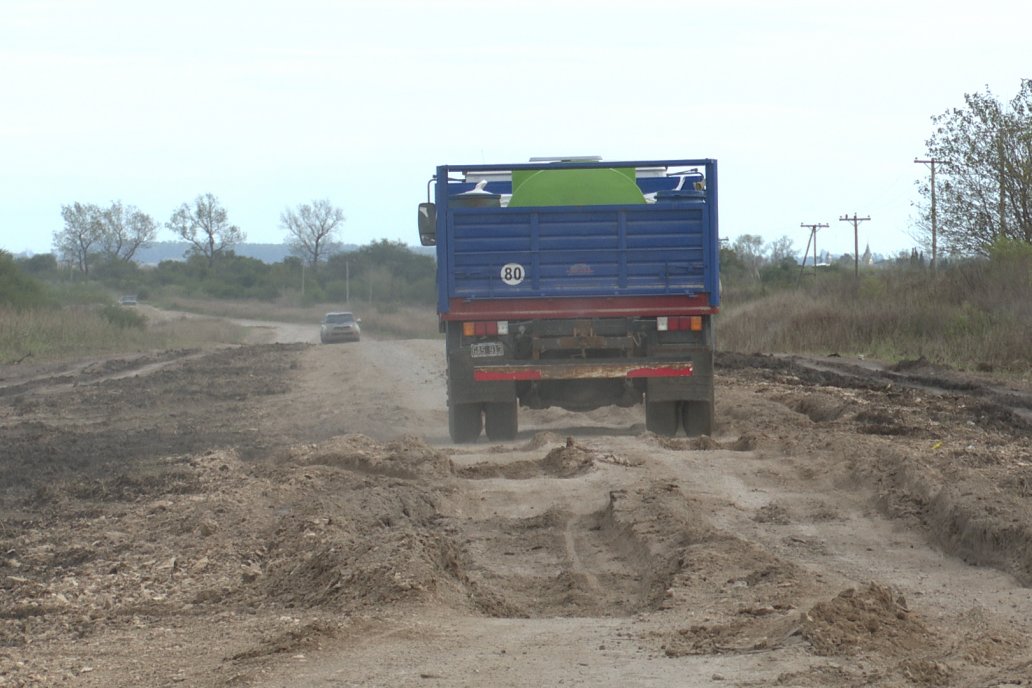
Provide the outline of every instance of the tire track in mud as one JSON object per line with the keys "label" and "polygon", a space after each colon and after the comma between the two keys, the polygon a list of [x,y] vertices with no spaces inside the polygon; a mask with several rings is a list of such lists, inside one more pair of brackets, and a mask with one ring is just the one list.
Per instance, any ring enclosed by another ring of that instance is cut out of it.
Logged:
{"label": "tire track in mud", "polygon": [[[947,554],[972,564],[989,566],[1011,574],[1025,587],[1032,585],[1032,515],[1027,498],[1032,492],[1032,392],[969,375],[918,359],[887,367],[871,362],[848,362],[835,358],[725,354],[718,361],[726,373],[741,378],[759,378],[782,388],[772,398],[808,420],[797,429],[797,435],[830,436],[846,457],[851,475],[875,492],[876,504],[884,514],[914,525]],[[840,437],[851,437],[844,445]]]}
{"label": "tire track in mud", "polygon": [[[467,522],[461,536],[467,539],[467,571],[474,587],[506,602],[504,608],[480,610],[493,616],[538,619],[562,617],[662,619],[656,630],[643,631],[638,641],[674,660],[697,656],[742,656],[783,651],[802,652],[811,657],[862,655],[879,659],[893,675],[949,676],[936,662],[939,638],[891,585],[874,582],[854,588],[823,579],[821,573],[795,563],[788,555],[714,524],[707,514],[715,508],[712,495],[702,499],[680,489],[684,481],[658,478],[656,470],[639,471],[640,463],[569,441],[540,459],[476,465],[455,470],[468,479],[490,480],[492,496],[510,490],[515,504],[527,490],[552,496],[544,513],[526,518],[506,518],[503,499],[491,517]],[[647,440],[669,453],[707,451],[718,447],[658,438]],[[848,685],[862,677],[852,665],[834,684]],[[822,663],[815,659],[816,673],[801,671],[796,677],[808,682],[820,674]],[[596,500],[609,497],[603,509],[584,509]],[[567,489],[550,490],[546,482],[571,483]],[[750,442],[727,442],[745,452]]]}
{"label": "tire track in mud", "polygon": [[[6,466],[0,478],[0,485],[48,494],[54,480],[68,478],[106,482],[128,470],[174,454],[224,446],[262,450],[264,442],[249,419],[252,412],[262,406],[266,398],[282,394],[288,387],[294,357],[305,345],[266,345],[205,350],[172,350],[161,354],[86,361],[17,380],[10,379],[8,387],[0,391],[0,431],[4,436],[3,458]],[[262,367],[263,374],[255,375],[255,367]]]}
{"label": "tire track in mud", "polygon": [[[636,530],[635,519],[653,520],[656,514],[617,515],[624,490],[611,491],[612,481],[599,482],[596,472],[609,469],[607,477],[631,484],[637,479],[631,461],[622,464],[611,454],[568,441],[540,458],[499,463],[485,462],[455,469],[457,475],[469,481],[490,481],[494,498],[503,503],[488,517],[461,524],[470,557],[469,570],[477,588],[493,599],[505,600],[505,604],[486,613],[504,616],[517,609],[516,615],[533,618],[629,616],[656,608],[675,571],[670,562],[677,557],[670,547],[643,539]],[[528,517],[506,516],[505,501],[519,507],[527,489],[536,493],[555,495],[540,514]],[[577,484],[553,490],[544,485],[553,481]],[[658,530],[677,532],[677,525],[671,522]],[[604,505],[591,511],[590,504]]]}
{"label": "tire track in mud", "polygon": [[[493,616],[614,618],[659,613],[665,610],[712,607],[712,599],[726,594],[727,588],[748,587],[758,596],[747,608],[766,608],[761,599],[783,599],[803,576],[796,567],[713,525],[706,514],[706,504],[682,492],[677,482],[655,479],[640,458],[626,457],[569,440],[541,458],[482,463],[456,468],[456,475],[470,481],[490,481],[490,498],[498,502],[489,517],[467,519],[459,528],[468,553],[467,570],[475,588],[494,600],[505,600],[505,605],[481,610]],[[670,451],[704,451],[720,447],[719,443],[655,437],[655,444]],[[519,517],[528,491],[537,495],[534,504],[546,510],[532,517]],[[746,451],[754,440],[727,442],[730,451]],[[753,627],[741,622],[726,640]],[[779,618],[795,607],[787,601],[779,607]]]}
{"label": "tire track in mud", "polygon": [[575,519],[567,519],[563,528],[563,535],[565,556],[569,560],[571,572],[576,576],[582,577],[585,588],[600,594],[602,589],[596,576],[590,569],[586,568],[579,555],[574,530]]}
{"label": "tire track in mud", "polygon": [[163,352],[158,355],[146,354],[111,357],[55,366],[45,366],[38,372],[11,376],[7,379],[0,379],[0,396],[11,396],[30,392],[34,394],[48,394],[65,392],[77,387],[99,384],[108,381],[148,375],[175,364],[180,364],[199,359],[213,352],[209,350],[186,349]]}
{"label": "tire track in mud", "polygon": [[849,362],[839,357],[810,357],[794,355],[787,356],[722,352],[717,357],[715,366],[726,371],[753,369],[768,371],[798,385],[879,391],[887,391],[895,387],[918,391],[939,396],[948,395],[968,397],[978,402],[970,405],[972,416],[990,417],[993,422],[1004,427],[1025,432],[1032,432],[1032,392],[1016,388],[954,371],[946,367],[933,364],[922,358],[902,361],[890,366],[868,361]]}

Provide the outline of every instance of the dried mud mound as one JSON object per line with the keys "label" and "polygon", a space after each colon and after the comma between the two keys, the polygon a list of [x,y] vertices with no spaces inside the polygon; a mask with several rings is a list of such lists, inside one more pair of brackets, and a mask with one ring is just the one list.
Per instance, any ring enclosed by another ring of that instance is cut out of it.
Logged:
{"label": "dried mud mound", "polygon": [[707,436],[693,437],[689,438],[654,435],[649,435],[649,440],[666,449],[678,451],[701,451],[726,450],[740,452],[751,451],[757,448],[761,443],[761,438],[753,433],[744,433],[734,440],[719,441]]}
{"label": "dried mud mound", "polygon": [[[816,665],[807,671],[783,675],[777,685],[827,686],[880,685],[947,685],[953,670],[939,658],[948,654],[940,638],[910,611],[901,595],[885,585],[870,583],[858,589],[847,589],[801,613],[795,609],[792,589],[809,590],[813,584],[803,572],[776,563],[762,575],[728,581],[738,585],[739,606],[736,612],[717,616],[720,620],[714,623],[691,625],[661,638],[666,655],[674,657],[695,654],[743,654],[799,646],[816,657],[863,658],[883,668],[875,675],[862,675],[838,665]],[[789,591],[789,597],[767,597],[772,590]],[[979,639],[970,643],[971,652],[986,638],[977,633]]]}
{"label": "dried mud mound", "polygon": [[33,519],[6,520],[0,544],[0,644],[10,647],[43,640],[88,636],[101,627],[114,627],[136,619],[164,619],[216,610],[268,608],[305,608],[346,613],[387,603],[440,601],[469,606],[463,549],[439,527],[438,490],[432,479],[450,472],[450,461],[418,440],[406,439],[381,445],[356,435],[290,450],[287,457],[259,464],[245,462],[233,451],[210,451],[201,455],[172,457],[149,467],[146,476],[127,472],[125,477],[106,482],[72,480],[52,485],[48,510]]}
{"label": "dried mud mound", "polygon": [[[602,463],[628,465],[627,461],[621,459],[612,453],[576,443],[572,438],[568,438],[563,446],[553,448],[543,458],[536,460],[524,460],[507,463],[482,462],[471,466],[456,469],[456,475],[469,479],[487,479],[498,478],[514,480],[524,480],[541,477],[564,478],[575,478],[594,470],[597,464]],[[533,449],[539,448],[544,442],[533,442],[528,445]]]}
{"label": "dried mud mound", "polygon": [[[259,587],[268,598],[306,607],[333,605],[346,607],[439,597],[462,597],[461,588],[465,581],[460,547],[436,527],[439,516],[438,493],[430,481],[452,475],[451,460],[419,439],[408,437],[382,444],[362,435],[347,435],[319,444],[292,448],[288,462],[305,468],[300,475],[310,490],[321,495],[338,494],[340,499],[306,504],[292,503],[268,535],[261,559],[255,566]],[[274,475],[283,471],[274,466]]]}
{"label": "dried mud mound", "polygon": [[865,660],[877,659],[878,670],[870,674],[855,676],[842,684],[947,686],[952,685],[1025,685],[1032,676],[1025,667],[1025,679],[1015,679],[1015,667],[1004,669],[997,681],[991,678],[997,669],[1007,666],[1027,645],[1027,638],[1013,629],[990,624],[983,609],[975,608],[953,619],[952,630],[957,632],[947,638],[929,628],[917,612],[912,611],[901,593],[886,585],[872,582],[863,586],[844,590],[833,598],[818,603],[800,617],[798,632],[815,655],[827,657],[850,657]]}
{"label": "dried mud mound", "polygon": [[404,478],[441,478],[451,475],[454,471],[452,461],[443,453],[430,447],[422,439],[410,436],[382,444],[362,434],[352,434],[334,438],[319,444],[294,447],[289,452],[291,460],[304,465],[316,465],[336,467],[363,473]]}
{"label": "dried mud mound", "polygon": [[814,653],[820,655],[850,655],[874,653],[889,657],[911,657],[934,650],[939,640],[923,623],[912,615],[903,596],[886,586],[870,582],[861,588],[845,590],[831,600],[819,603],[802,615],[800,633],[809,643]]}

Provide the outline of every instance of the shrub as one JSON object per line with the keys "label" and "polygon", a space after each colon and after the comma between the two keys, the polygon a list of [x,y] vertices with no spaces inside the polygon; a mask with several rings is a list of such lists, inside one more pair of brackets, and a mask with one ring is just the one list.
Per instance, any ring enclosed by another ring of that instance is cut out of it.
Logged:
{"label": "shrub", "polygon": [[146,324],[146,318],[137,312],[127,308],[112,304],[108,304],[101,309],[100,314],[108,323],[122,329],[136,328],[137,329],[143,329]]}
{"label": "shrub", "polygon": [[6,305],[19,309],[43,307],[51,304],[51,300],[42,283],[24,273],[9,253],[0,250],[0,305]]}

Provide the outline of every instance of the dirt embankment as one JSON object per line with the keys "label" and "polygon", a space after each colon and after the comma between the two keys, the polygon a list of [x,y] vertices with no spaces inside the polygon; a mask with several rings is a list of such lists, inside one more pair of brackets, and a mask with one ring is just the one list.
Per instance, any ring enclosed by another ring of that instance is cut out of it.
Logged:
{"label": "dirt embankment", "polygon": [[0,685],[162,686],[415,685],[577,685],[993,686],[1032,683],[1028,584],[1032,577],[1032,512],[1028,500],[1032,463],[1026,390],[922,365],[892,371],[842,362],[725,355],[719,359],[717,432],[711,439],[659,438],[643,432],[639,408],[579,415],[548,411],[523,412],[517,441],[453,446],[447,440],[440,342],[409,341],[336,346],[269,344],[203,352],[169,352],[26,374],[6,369],[0,377],[3,494],[0,506]]}

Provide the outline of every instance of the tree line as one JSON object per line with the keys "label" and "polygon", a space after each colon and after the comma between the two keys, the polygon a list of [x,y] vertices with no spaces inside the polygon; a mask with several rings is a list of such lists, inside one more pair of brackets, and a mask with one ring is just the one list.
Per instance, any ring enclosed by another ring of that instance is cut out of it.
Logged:
{"label": "tree line", "polygon": [[164,299],[171,300],[177,297],[278,300],[301,304],[359,302],[380,307],[408,304],[431,306],[436,300],[435,276],[436,264],[433,256],[414,252],[401,241],[379,240],[351,251],[334,253],[323,259],[317,272],[298,256],[289,256],[277,263],[268,263],[227,250],[216,257],[216,269],[210,269],[206,255],[192,253],[183,260],[166,260],[153,267],[142,266],[131,260],[98,260],[87,278],[75,268],[59,261],[53,253],[16,258],[0,250],[0,306],[31,307],[89,300],[109,300],[118,294],[132,293],[144,300]]}
{"label": "tree line", "polygon": [[[159,223],[134,206],[117,201],[106,207],[76,202],[61,207],[64,228],[53,234],[53,252],[19,259],[0,251],[0,306],[34,307],[80,300],[95,287],[120,293],[134,293],[142,298],[186,296],[224,298],[285,299],[307,304],[358,300],[381,307],[392,304],[433,304],[436,298],[434,257],[413,252],[401,241],[380,240],[344,253],[338,237],[345,219],[343,211],[324,199],[285,209],[279,218],[291,255],[277,264],[237,255],[233,249],[246,239],[243,230],[230,222],[228,212],[212,193],[203,194],[173,210],[165,226],[190,245],[183,260],[166,260],[153,267],[140,266],[134,259],[139,251],[155,241]],[[75,285],[79,296],[69,295]]]}
{"label": "tree line", "polygon": [[[64,226],[53,234],[53,246],[56,257],[88,278],[96,263],[131,262],[140,248],[147,247],[156,240],[159,224],[151,217],[134,206],[115,201],[108,207],[76,202],[60,207]],[[173,211],[164,226],[190,245],[187,255],[201,257],[208,269],[214,269],[217,259],[232,252],[233,248],[245,240],[246,235],[238,226],[229,222],[227,211],[212,193],[199,194],[191,203],[183,203]],[[280,226],[286,233],[286,242],[292,253],[316,273],[325,259],[340,247],[336,237],[346,219],[342,210],[324,199],[285,209],[280,217]]]}

